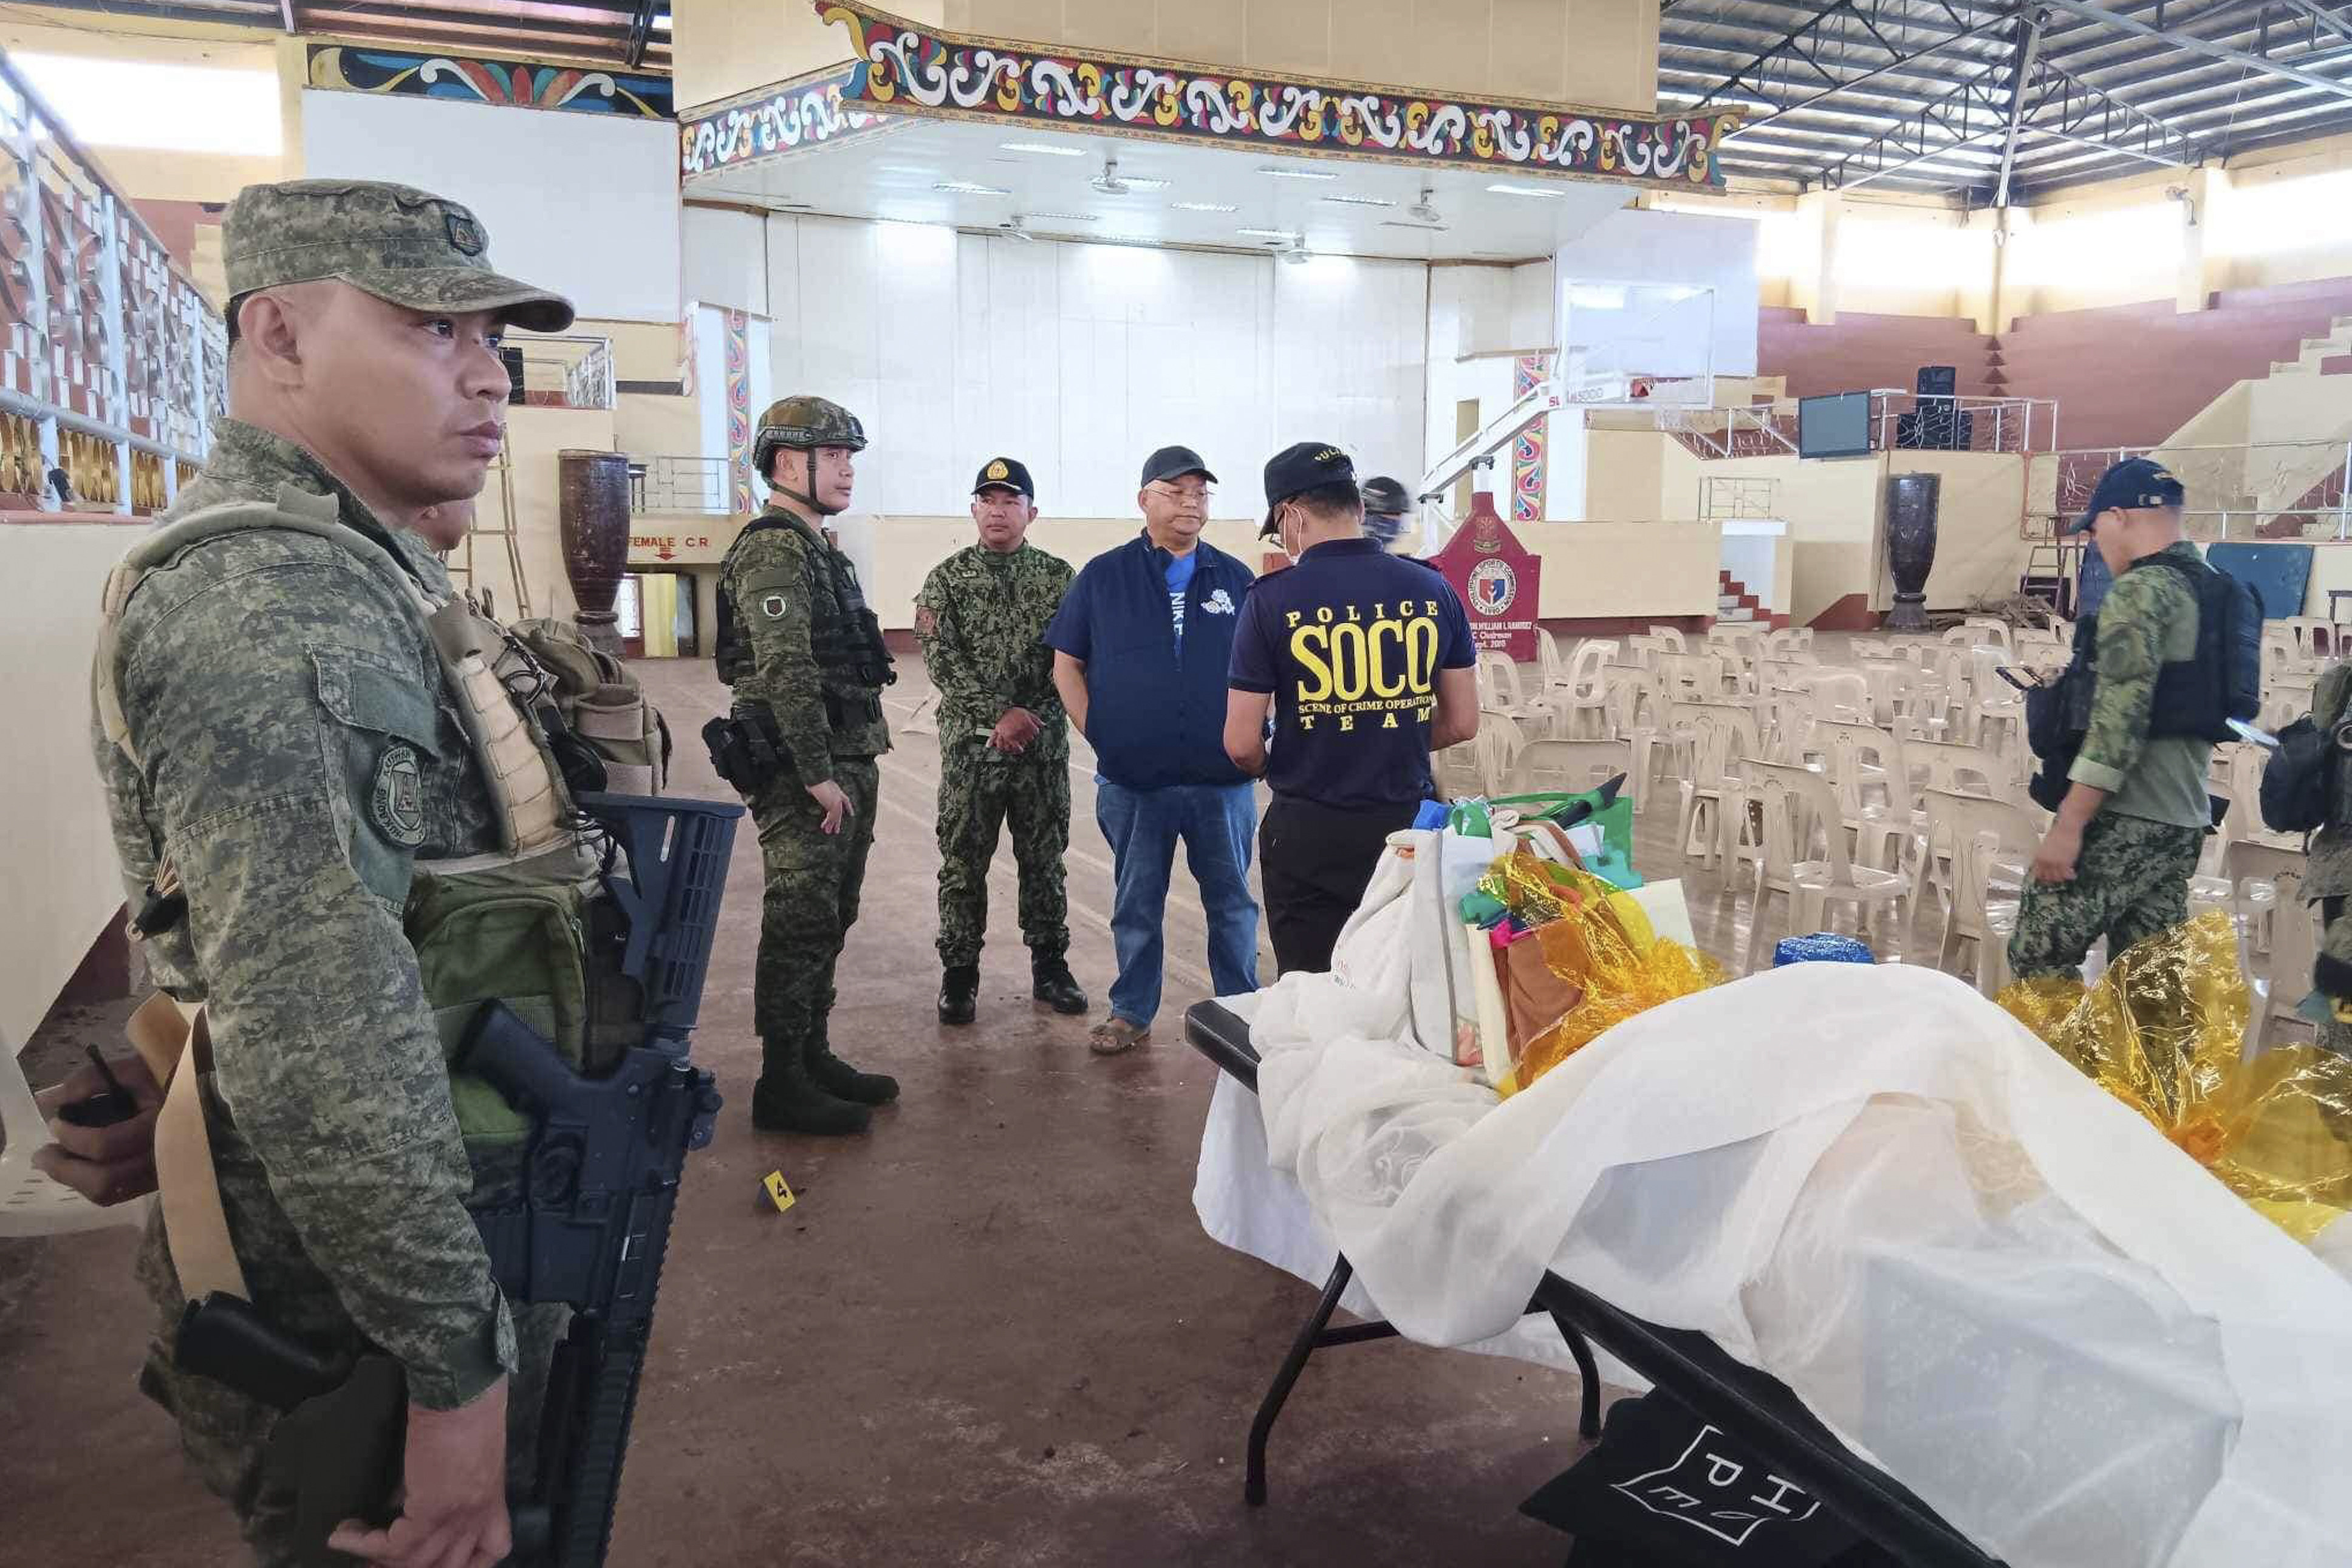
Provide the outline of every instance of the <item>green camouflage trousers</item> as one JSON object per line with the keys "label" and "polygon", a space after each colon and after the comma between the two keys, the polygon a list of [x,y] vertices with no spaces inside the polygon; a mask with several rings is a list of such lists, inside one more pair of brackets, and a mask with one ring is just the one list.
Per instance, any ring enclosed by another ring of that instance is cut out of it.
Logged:
{"label": "green camouflage trousers", "polygon": [[2085,828],[2074,881],[2060,883],[2027,883],[2008,950],[2011,968],[2017,979],[2080,976],[2082,965],[2099,936],[2106,936],[2110,961],[2138,942],[2187,921],[2187,891],[2203,844],[2202,831],[2103,811]]}
{"label": "green camouflage trousers", "polygon": [[847,934],[858,916],[862,886],[875,831],[878,792],[878,763],[872,758],[835,758],[835,779],[851,800],[853,811],[835,834],[823,832],[823,810],[793,776],[787,774],[769,782],[751,801],[751,810],[758,830],[764,871],[761,931],[754,982],[754,1024],[764,1042],[801,1045],[824,1034],[835,995],[835,970]]}
{"label": "green camouflage trousers", "polygon": [[[260,1568],[289,1568],[309,1560],[297,1553],[294,1494],[273,1487],[264,1476],[265,1449],[278,1412],[209,1378],[175,1369],[171,1356],[184,1304],[159,1207],[151,1217],[136,1262],[136,1278],[157,1309],[156,1328],[138,1380],[142,1391],[170,1413],[179,1425],[183,1451],[207,1489],[229,1503]],[[369,1349],[327,1278],[310,1261],[290,1223],[268,1195],[268,1179],[258,1158],[218,1113],[208,1076],[202,1081],[218,1183],[238,1260],[257,1310],[271,1325],[321,1354],[350,1356]],[[535,1479],[537,1442],[552,1352],[570,1317],[566,1307],[510,1305],[519,1366],[508,1387],[509,1491],[527,1489]],[[477,1159],[476,1202],[506,1201],[520,1197],[520,1150],[511,1162],[498,1154]]]}
{"label": "green camouflage trousers", "polygon": [[992,750],[979,737],[943,737],[936,827],[940,852],[938,948],[944,967],[977,964],[987,927],[988,876],[1003,825],[1009,821],[1018,874],[1018,915],[1025,943],[1036,956],[1063,957],[1069,945],[1064,860],[1068,840],[1071,798],[1066,740],[1058,745],[1041,742],[1018,759]]}

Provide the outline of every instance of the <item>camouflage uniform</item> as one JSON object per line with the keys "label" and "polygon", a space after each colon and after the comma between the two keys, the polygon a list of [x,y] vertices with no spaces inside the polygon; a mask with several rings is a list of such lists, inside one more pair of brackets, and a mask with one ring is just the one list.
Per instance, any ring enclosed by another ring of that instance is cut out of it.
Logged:
{"label": "camouflage uniform", "polygon": [[[509,1473],[528,1477],[560,1308],[509,1311],[466,1205],[513,1172],[471,1162],[455,1114],[442,1043],[402,921],[415,861],[498,852],[497,814],[476,753],[446,694],[441,661],[415,602],[390,577],[403,570],[430,597],[447,593],[447,575],[421,538],[384,525],[311,455],[270,433],[230,419],[215,424],[206,466],[164,517],[169,523],[224,502],[274,502],[286,525],[247,527],[197,539],[151,566],[123,604],[106,655],[128,751],[99,723],[92,740],[132,908],[167,854],[188,900],[185,917],[145,942],[151,973],[173,996],[208,1006],[214,1069],[196,1080],[224,1210],[254,1307],[278,1328],[327,1354],[379,1348],[402,1364],[411,1400],[431,1409],[465,1405],[509,1373]],[[248,187],[224,220],[230,293],[329,276],[415,308],[504,309],[557,331],[572,318],[562,300],[488,272],[481,230],[463,207],[408,188],[341,181]],[[260,1562],[290,1562],[291,1499],[265,1488],[261,1455],[276,1413],[217,1383],[172,1367],[182,1294],[157,1208],[136,1271],[160,1312],[140,1386],[178,1418],[184,1449],[208,1487],[231,1502]],[[303,518],[342,525],[353,538],[297,528]]]}
{"label": "camouflage uniform", "polygon": [[[1071,805],[1066,716],[1052,681],[1052,653],[1041,637],[1075,574],[1067,562],[1026,544],[1007,554],[971,545],[930,571],[918,599],[917,626],[929,675],[938,689],[941,761],[937,821],[940,853],[938,948],[944,967],[977,964],[987,925],[987,877],[1002,826],[1009,818],[1019,877],[1019,917],[1025,942],[1036,957],[1062,957],[1069,946],[1064,866]],[[1044,727],[1025,752],[1014,758],[986,744],[1004,713],[1017,706],[1034,715]]]}
{"label": "camouflage uniform", "polygon": [[[2333,768],[2323,825],[2311,839],[2301,894],[2315,905],[2322,923],[2321,944],[2312,985],[2338,1015],[2318,1025],[2319,1042],[2341,1053],[2352,1054],[2352,759],[2332,753]],[[2351,713],[2347,712],[2347,698],[2352,698],[2352,665],[2338,664],[2323,674],[2315,691],[2311,716],[2324,733],[2332,734]]]}
{"label": "camouflage uniform", "polygon": [[[828,1019],[835,997],[835,967],[856,915],[878,807],[878,758],[892,745],[879,690],[892,676],[876,631],[870,651],[851,652],[871,622],[852,563],[809,522],[772,504],[739,538],[721,569],[719,591],[723,602],[717,673],[733,690],[736,707],[764,706],[793,758],[791,767],[760,786],[748,801],[758,830],[765,873],[761,941],[755,974],[754,1013],[764,1052],[763,1082],[772,1095],[798,1061],[829,1057]],[[823,831],[824,813],[807,789],[828,779],[842,788],[854,810],[835,834]]]}
{"label": "camouflage uniform", "polygon": [[[2022,894],[2008,956],[2017,977],[2078,977],[2090,948],[2104,934],[2111,960],[2137,942],[2187,920],[2187,894],[2211,817],[2206,782],[2211,743],[2190,737],[2147,735],[2159,667],[2195,658],[2199,619],[2197,595],[2179,572],[2154,565],[2123,572],[2104,600],[2097,624],[2097,677],[2085,736],[2069,778],[2111,793],[2085,830],[2074,880],[2060,883],[2029,883]],[[2180,542],[2168,549],[2195,554],[2195,546]]]}

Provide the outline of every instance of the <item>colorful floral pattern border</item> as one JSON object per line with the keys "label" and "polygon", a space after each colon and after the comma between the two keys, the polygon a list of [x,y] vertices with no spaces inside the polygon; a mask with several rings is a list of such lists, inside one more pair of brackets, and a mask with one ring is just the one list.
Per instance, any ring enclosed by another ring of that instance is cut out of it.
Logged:
{"label": "colorful floral pattern border", "polygon": [[567,65],[334,44],[312,44],[308,52],[308,86],[388,96],[415,96],[503,106],[666,120],[675,111],[671,79],[661,76],[608,71]]}
{"label": "colorful floral pattern border", "polygon": [[732,512],[740,517],[754,511],[751,418],[749,405],[749,316],[743,311],[730,309],[723,312],[723,351],[729,461]]}
{"label": "colorful floral pattern border", "polygon": [[[1512,520],[1516,522],[1541,522],[1545,515],[1548,476],[1547,449],[1549,421],[1548,417],[1535,421],[1515,438],[1512,446]],[[1534,390],[1545,374],[1545,357],[1539,353],[1518,356],[1514,364],[1513,396],[1515,402]]]}
{"label": "colorful floral pattern border", "polygon": [[1723,176],[1711,150],[1737,123],[1737,116],[1640,116],[1531,104],[1447,99],[1328,82],[1284,79],[1120,57],[1081,57],[929,30],[892,15],[837,0],[813,0],[820,18],[848,28],[856,62],[844,97],[897,113],[1057,124],[1160,139],[1255,146],[1285,152],[1572,176],[1677,188],[1721,186]]}
{"label": "colorful floral pattern border", "polygon": [[894,118],[844,102],[854,68],[845,68],[782,85],[754,100],[715,108],[680,122],[681,175],[689,177],[888,127]]}

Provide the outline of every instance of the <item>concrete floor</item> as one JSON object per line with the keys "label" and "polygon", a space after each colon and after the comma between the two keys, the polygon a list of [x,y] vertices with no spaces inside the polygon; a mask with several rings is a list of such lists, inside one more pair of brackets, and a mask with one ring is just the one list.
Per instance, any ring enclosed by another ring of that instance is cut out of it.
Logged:
{"label": "concrete floor", "polygon": [[[999,853],[979,1024],[948,1030],[933,1020],[936,743],[909,735],[884,763],[880,828],[860,921],[843,964],[835,1048],[900,1077],[906,1094],[866,1139],[836,1142],[753,1135],[747,1108],[759,1053],[749,1027],[760,886],[756,842],[740,835],[696,1049],[730,1097],[713,1147],[689,1161],[610,1561],[634,1568],[691,1564],[1558,1564],[1567,1539],[1515,1513],[1518,1502],[1577,1455],[1573,1375],[1400,1343],[1339,1349],[1311,1365],[1274,1438],[1270,1507],[1244,1507],[1239,1467],[1249,1415],[1314,1296],[1310,1287],[1207,1240],[1192,1208],[1192,1174],[1213,1071],[1181,1041],[1181,1009],[1207,995],[1202,916],[1183,873],[1170,901],[1168,992],[1153,1044],[1120,1060],[1089,1056],[1084,1019],[1060,1019],[1029,1001],[1008,849]],[[111,1231],[36,1243],[0,1241],[0,1478],[10,1563],[178,1564],[241,1561],[226,1515],[180,1464],[171,1427],[131,1386],[149,1314],[130,1277],[132,1233]],[[1075,969],[1098,1005],[1111,976],[1108,855],[1092,821],[1092,777],[1079,768],[1069,865]],[[677,792],[722,794],[692,737],[724,704],[706,661],[638,666],[678,737]],[[1692,865],[1685,883],[1701,943],[1727,958],[1746,931],[1746,904]],[[90,1038],[118,1038],[120,1009],[61,1014],[26,1055],[36,1082]],[[1676,874],[1670,788],[1641,821],[1637,860],[1653,877]],[[909,659],[887,700],[901,724],[926,688]],[[800,1197],[789,1215],[772,1209],[759,1180],[780,1167]]]}

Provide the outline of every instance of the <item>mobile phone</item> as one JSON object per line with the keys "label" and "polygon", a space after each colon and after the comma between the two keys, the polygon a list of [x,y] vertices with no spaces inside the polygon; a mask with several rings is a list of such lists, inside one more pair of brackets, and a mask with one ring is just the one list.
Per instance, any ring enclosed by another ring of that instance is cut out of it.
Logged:
{"label": "mobile phone", "polygon": [[137,1103],[129,1092],[108,1089],[85,1099],[62,1104],[57,1108],[58,1118],[72,1125],[93,1128],[112,1125],[131,1119],[138,1113]]}
{"label": "mobile phone", "polygon": [[2021,693],[2028,693],[2040,689],[2042,683],[2037,680],[2029,680],[2009,666],[1996,666],[1996,671],[2005,681]]}
{"label": "mobile phone", "polygon": [[2277,750],[2282,743],[2276,736],[2238,719],[2232,718],[2227,721],[2228,727],[2244,740],[2267,749]]}

